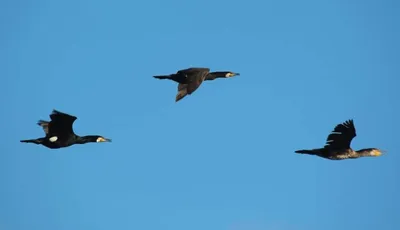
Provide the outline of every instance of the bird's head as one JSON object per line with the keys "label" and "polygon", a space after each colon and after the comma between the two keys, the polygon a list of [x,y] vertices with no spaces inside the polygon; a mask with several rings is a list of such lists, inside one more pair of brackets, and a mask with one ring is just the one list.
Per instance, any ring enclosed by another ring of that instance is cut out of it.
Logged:
{"label": "bird's head", "polygon": [[386,151],[381,150],[376,148],[364,148],[366,149],[361,149],[358,151],[356,152],[360,155],[358,156],[374,157],[378,157],[382,155],[382,154],[386,152]]}
{"label": "bird's head", "polygon": [[226,72],[225,75],[226,78],[234,77],[235,76],[239,76],[240,74],[241,73],[230,72]]}
{"label": "bird's head", "polygon": [[385,151],[375,148],[372,148],[370,151],[370,155],[376,157],[381,156]]}
{"label": "bird's head", "polygon": [[100,136],[95,136],[96,138],[96,142],[99,142],[97,143],[102,142],[110,142],[113,140]]}

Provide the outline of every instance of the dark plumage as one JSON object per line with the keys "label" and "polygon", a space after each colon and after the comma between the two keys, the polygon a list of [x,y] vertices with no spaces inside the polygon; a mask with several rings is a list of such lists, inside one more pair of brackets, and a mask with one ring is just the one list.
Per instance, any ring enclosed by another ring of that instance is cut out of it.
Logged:
{"label": "dark plumage", "polygon": [[178,92],[175,101],[177,102],[186,96],[192,94],[201,85],[203,81],[208,80],[214,80],[217,78],[227,78],[235,76],[240,75],[239,73],[229,72],[230,71],[216,72],[208,72],[211,70],[208,68],[189,68],[187,69],[180,70],[173,74],[168,75],[164,75],[154,76],[152,77],[159,79],[166,79],[174,81],[178,83]]}
{"label": "dark plumage", "polygon": [[314,155],[331,160],[335,160],[352,159],[361,157],[372,156],[376,157],[381,155],[382,151],[376,148],[370,148],[362,149],[355,151],[350,147],[352,139],[356,136],[356,131],[354,125],[353,120],[349,120],[341,124],[338,124],[327,138],[326,145],[322,148],[307,150],[298,150],[294,153]]}
{"label": "dark plumage", "polygon": [[28,143],[40,144],[48,148],[55,149],[66,147],[76,144],[83,144],[91,142],[111,142],[111,140],[98,135],[94,135],[80,136],[76,135],[73,130],[73,124],[77,117],[73,116],[60,112],[56,110],[53,110],[50,116],[51,120],[50,122],[42,120],[39,120],[37,124],[42,127],[46,135],[45,137],[36,139],[22,140],[19,142]]}

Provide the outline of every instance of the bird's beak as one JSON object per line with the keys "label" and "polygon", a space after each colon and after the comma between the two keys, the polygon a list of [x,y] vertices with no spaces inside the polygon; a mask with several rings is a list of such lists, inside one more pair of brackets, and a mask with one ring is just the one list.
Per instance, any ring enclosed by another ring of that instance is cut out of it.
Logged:
{"label": "bird's beak", "polygon": [[374,151],[373,154],[375,156],[380,156],[386,151],[379,150],[378,151]]}
{"label": "bird's beak", "polygon": [[234,73],[233,77],[234,76],[240,76],[240,73]]}

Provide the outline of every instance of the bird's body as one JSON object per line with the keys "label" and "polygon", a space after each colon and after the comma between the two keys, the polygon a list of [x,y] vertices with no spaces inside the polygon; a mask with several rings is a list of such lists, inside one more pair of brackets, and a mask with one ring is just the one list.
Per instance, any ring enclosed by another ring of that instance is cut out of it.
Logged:
{"label": "bird's body", "polygon": [[230,72],[210,72],[210,68],[203,68],[197,67],[199,68],[191,68],[180,70],[173,74],[167,75],[163,75],[153,76],[154,78],[161,79],[166,79],[174,81],[178,83],[178,92],[175,100],[176,102],[180,100],[186,96],[191,94],[199,88],[203,81],[208,80],[213,80],[217,78],[226,78],[235,76],[241,74]]}
{"label": "bird's body", "polygon": [[321,157],[326,159],[333,160],[337,160],[352,159],[369,156],[379,156],[383,153],[378,148],[371,148],[361,149],[355,152],[350,146],[352,139],[356,136],[356,132],[353,120],[349,120],[341,124],[338,124],[333,131],[327,138],[326,144],[323,148],[319,148],[307,150],[296,150],[295,153],[313,155]]}
{"label": "bird's body", "polygon": [[42,120],[39,120],[38,125],[42,127],[46,135],[45,137],[35,139],[23,140],[19,141],[25,143],[29,143],[40,144],[48,148],[53,149],[68,147],[75,144],[83,144],[91,142],[109,142],[112,140],[96,135],[79,136],[74,133],[73,128],[73,124],[77,117],[54,110],[50,116],[51,120],[50,122]]}

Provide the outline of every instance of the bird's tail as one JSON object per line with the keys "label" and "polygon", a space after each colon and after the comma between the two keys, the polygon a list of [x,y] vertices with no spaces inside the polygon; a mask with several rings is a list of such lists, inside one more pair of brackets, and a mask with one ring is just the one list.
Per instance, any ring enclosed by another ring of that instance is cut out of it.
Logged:
{"label": "bird's tail", "polygon": [[153,78],[162,79],[170,79],[171,78],[170,75],[157,75],[152,77],[155,77]]}
{"label": "bird's tail", "polygon": [[38,138],[40,139],[34,139],[24,140],[20,140],[20,142],[24,143],[28,143],[41,144],[43,142],[43,138]]}
{"label": "bird's tail", "polygon": [[295,153],[304,154],[309,154],[313,155],[317,153],[318,151],[314,149],[312,150],[296,150]]}

